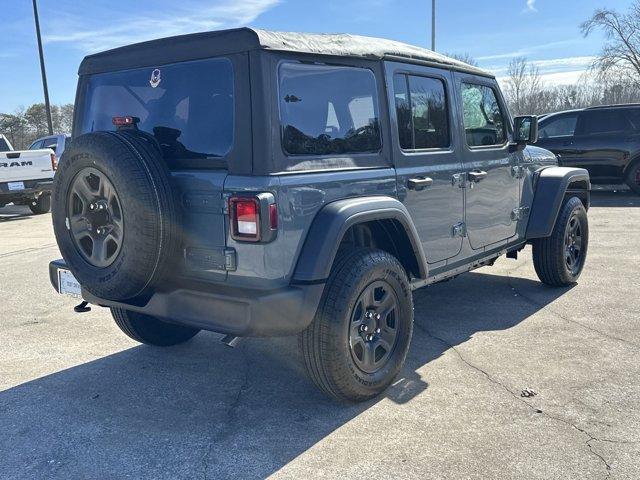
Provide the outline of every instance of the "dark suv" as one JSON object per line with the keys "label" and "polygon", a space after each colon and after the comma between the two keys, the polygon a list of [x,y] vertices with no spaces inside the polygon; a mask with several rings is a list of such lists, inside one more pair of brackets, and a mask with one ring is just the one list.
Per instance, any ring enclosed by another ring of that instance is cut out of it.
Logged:
{"label": "dark suv", "polygon": [[228,344],[240,336],[298,335],[308,373],[321,390],[340,399],[361,401],[382,393],[402,367],[414,329],[412,291],[489,264],[503,255],[513,258],[531,243],[536,270],[544,283],[561,287],[576,282],[584,266],[588,243],[589,174],[583,169],[559,168],[552,152],[525,145],[537,139],[536,117],[511,118],[493,75],[430,51],[391,41],[346,35],[314,35],[241,29],[182,36],[137,44],[86,57],[80,67],[73,136],[55,179],[53,209],[54,232],[64,259],[50,263],[50,278],[58,292],[81,296],[85,302],[110,308],[117,325],[131,338],[150,345],[167,346],[187,341],[202,329],[225,333]]}
{"label": "dark suv", "polygon": [[635,192],[640,194],[640,105],[636,104],[623,105],[602,106],[578,110],[565,111],[547,115],[539,121],[539,138],[536,145],[550,150],[556,154],[560,165],[588,169],[593,184],[612,184],[625,183]]}

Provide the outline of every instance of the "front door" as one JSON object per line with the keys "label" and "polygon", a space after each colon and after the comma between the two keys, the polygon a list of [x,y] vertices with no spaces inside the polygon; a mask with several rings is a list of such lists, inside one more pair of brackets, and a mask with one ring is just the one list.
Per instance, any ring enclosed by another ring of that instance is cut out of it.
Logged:
{"label": "front door", "polygon": [[453,76],[449,71],[415,65],[386,63],[387,84],[390,90],[389,101],[394,156],[397,173],[398,196],[407,208],[418,231],[428,263],[434,264],[456,256],[461,250],[462,238],[459,234],[464,214],[464,189],[452,180],[462,172],[462,165],[455,140],[458,136],[457,125],[452,109],[453,87]]}
{"label": "front door", "polygon": [[523,158],[522,153],[509,145],[510,121],[502,98],[494,80],[484,77],[455,73],[460,108],[459,117],[465,131],[463,136],[464,162],[467,183],[465,204],[466,228],[470,244],[473,249],[480,249],[511,238],[516,235],[516,231],[520,202],[520,179],[519,168]]}

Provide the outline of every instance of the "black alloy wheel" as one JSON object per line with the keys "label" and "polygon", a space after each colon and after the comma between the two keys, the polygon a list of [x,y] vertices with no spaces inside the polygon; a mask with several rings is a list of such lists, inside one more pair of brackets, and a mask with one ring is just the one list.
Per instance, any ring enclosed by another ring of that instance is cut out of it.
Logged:
{"label": "black alloy wheel", "polygon": [[112,183],[106,175],[96,168],[86,167],[79,171],[71,183],[69,193],[67,218],[69,223],[68,227],[74,244],[85,261],[95,267],[104,268],[112,264],[120,251],[124,236],[124,226],[121,202]]}
{"label": "black alloy wheel", "polygon": [[371,374],[376,372],[385,366],[396,345],[397,335],[397,328],[396,318],[398,310],[398,299],[392,287],[384,280],[378,280],[368,285],[360,295],[353,310],[349,331],[349,346],[353,360],[359,369],[366,373]]}
{"label": "black alloy wheel", "polygon": [[583,251],[583,243],[582,230],[578,214],[574,211],[566,225],[565,232],[565,259],[568,271],[574,276],[577,275],[582,266],[582,260],[581,256]]}

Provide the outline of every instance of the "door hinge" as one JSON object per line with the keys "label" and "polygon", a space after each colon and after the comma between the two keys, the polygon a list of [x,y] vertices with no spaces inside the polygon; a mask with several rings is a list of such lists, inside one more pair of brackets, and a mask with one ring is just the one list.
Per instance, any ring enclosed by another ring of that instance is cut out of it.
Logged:
{"label": "door hinge", "polygon": [[467,235],[467,230],[466,225],[464,222],[460,222],[452,226],[452,236],[455,237],[466,237]]}
{"label": "door hinge", "polygon": [[457,173],[452,175],[452,186],[456,186],[459,188],[466,188],[466,173]]}
{"label": "door hinge", "polygon": [[530,209],[529,207],[520,207],[513,209],[511,213],[511,220],[514,221],[521,220],[527,217],[529,213]]}
{"label": "door hinge", "polygon": [[229,208],[228,204],[229,198],[233,195],[230,193],[224,193],[221,195],[222,199],[222,213],[226,215],[227,214],[229,214]]}
{"label": "door hinge", "polygon": [[516,166],[512,166],[511,171],[512,176],[515,178],[519,179],[524,177],[525,168],[524,167],[519,165],[514,165]]}

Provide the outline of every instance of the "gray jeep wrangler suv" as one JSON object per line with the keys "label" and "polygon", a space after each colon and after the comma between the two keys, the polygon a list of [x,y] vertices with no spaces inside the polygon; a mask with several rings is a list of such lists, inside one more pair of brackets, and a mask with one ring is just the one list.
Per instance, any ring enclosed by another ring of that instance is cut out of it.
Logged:
{"label": "gray jeep wrangler suv", "polygon": [[403,365],[413,333],[412,291],[494,262],[502,254],[512,258],[531,243],[536,271],[543,283],[563,287],[578,280],[587,254],[590,181],[585,169],[558,167],[553,153],[527,144],[537,140],[537,118],[510,116],[494,76],[431,51],[392,41],[352,36],[269,32],[243,28],[149,41],[85,57],[80,67],[72,144],[64,153],[54,184],[53,223],[63,260],[50,263],[50,278],[57,291],[81,296],[85,302],[110,308],[117,325],[134,340],[162,347],[187,341],[202,329],[225,333],[228,343],[241,336],[272,336],[298,334],[308,373],[319,388],[337,398],[360,402],[379,394],[390,384]]}

